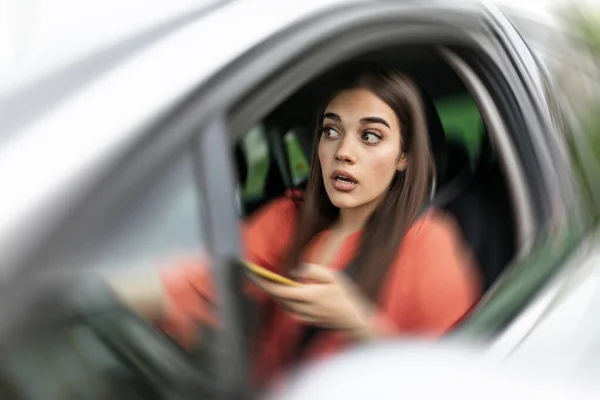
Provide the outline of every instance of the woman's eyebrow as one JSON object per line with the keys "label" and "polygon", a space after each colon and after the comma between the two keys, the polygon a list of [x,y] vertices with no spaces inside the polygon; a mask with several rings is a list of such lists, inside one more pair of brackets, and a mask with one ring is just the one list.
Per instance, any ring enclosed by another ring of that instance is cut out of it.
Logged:
{"label": "woman's eyebrow", "polygon": [[341,117],[334,113],[328,112],[323,115],[323,119],[331,119],[337,122],[341,123]]}
{"label": "woman's eyebrow", "polygon": [[377,123],[382,124],[386,126],[391,129],[390,125],[382,118],[378,117],[367,117],[360,119],[361,123]]}

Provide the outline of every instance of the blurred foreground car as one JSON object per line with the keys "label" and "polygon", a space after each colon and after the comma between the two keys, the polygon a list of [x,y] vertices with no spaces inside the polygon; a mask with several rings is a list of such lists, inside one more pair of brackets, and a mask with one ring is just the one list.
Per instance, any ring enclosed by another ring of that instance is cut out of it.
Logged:
{"label": "blurred foreground car", "polygon": [[[583,42],[554,22],[478,2],[462,3],[316,1],[296,2],[246,1],[199,2],[173,1],[168,7],[154,2],[130,2],[128,8],[117,8],[110,2],[94,5],[64,2],[75,8],[64,14],[43,8],[8,19],[11,23],[41,21],[27,29],[17,28],[20,60],[9,67],[0,102],[0,179],[3,189],[0,218],[0,262],[3,286],[0,295],[0,398],[55,399],[247,398],[252,393],[248,385],[248,353],[260,320],[239,289],[242,275],[236,260],[241,254],[238,222],[287,189],[304,187],[308,173],[315,105],[322,88],[342,63],[365,59],[395,65],[419,82],[424,94],[438,178],[433,202],[455,215],[481,266],[487,294],[454,334],[485,348],[491,357],[545,357],[557,367],[600,366],[597,217],[600,210],[600,143],[594,122],[599,85],[597,64]],[[194,253],[205,247],[213,258],[224,330],[203,336],[202,346],[189,354],[118,303],[95,274],[156,269],[178,255]]]}
{"label": "blurred foreground car", "polygon": [[[379,344],[349,351],[342,355],[333,357],[320,365],[297,371],[287,386],[269,394],[268,400],[298,400],[307,399],[322,400],[334,398],[353,400],[372,398],[383,400],[397,398],[400,390],[404,399],[409,400],[441,398],[450,394],[455,398],[470,400],[485,398],[490,400],[519,399],[546,399],[550,400],[595,399],[600,395],[600,387],[595,380],[588,380],[575,376],[565,376],[558,374],[533,360],[527,362],[510,360],[500,363],[486,359],[482,352],[459,343],[428,344],[410,341]],[[377,374],[365,374],[365,370],[377,370]]]}

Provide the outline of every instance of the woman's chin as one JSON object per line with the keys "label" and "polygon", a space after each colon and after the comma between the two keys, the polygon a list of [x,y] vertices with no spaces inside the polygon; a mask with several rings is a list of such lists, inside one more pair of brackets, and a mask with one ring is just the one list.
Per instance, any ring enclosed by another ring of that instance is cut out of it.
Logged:
{"label": "woman's chin", "polygon": [[329,199],[334,206],[341,209],[345,209],[354,208],[360,206],[360,202],[350,193],[336,192],[338,193],[333,193],[329,195]]}

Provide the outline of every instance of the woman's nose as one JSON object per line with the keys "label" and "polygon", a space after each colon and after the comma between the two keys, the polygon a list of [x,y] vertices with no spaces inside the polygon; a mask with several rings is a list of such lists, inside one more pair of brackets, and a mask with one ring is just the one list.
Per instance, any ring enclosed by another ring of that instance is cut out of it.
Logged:
{"label": "woman's nose", "polygon": [[338,141],[339,145],[336,152],[335,156],[336,160],[343,162],[354,163],[356,160],[355,150],[355,146],[352,139],[349,135],[343,135],[345,136]]}

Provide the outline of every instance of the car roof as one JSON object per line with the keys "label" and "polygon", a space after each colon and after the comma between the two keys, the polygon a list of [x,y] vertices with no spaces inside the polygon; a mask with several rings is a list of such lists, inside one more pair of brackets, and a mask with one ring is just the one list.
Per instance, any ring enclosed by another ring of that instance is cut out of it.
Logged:
{"label": "car roof", "polygon": [[[67,85],[65,81],[79,82],[92,80],[94,71],[104,71],[127,56],[190,24],[203,20],[217,19],[225,14],[233,26],[238,19],[249,20],[266,15],[271,16],[286,10],[293,10],[297,15],[297,19],[330,5],[357,2],[350,0],[328,0],[300,2],[287,2],[283,6],[272,0],[246,0],[247,5],[241,6],[239,1],[225,0],[129,0],[125,2],[116,0],[88,3],[75,0],[7,0],[0,5],[0,33],[4,33],[0,48],[0,112],[10,117],[0,120],[0,142],[14,131],[21,110],[30,108],[34,101],[25,102],[26,93],[35,93],[34,97],[42,97],[51,101],[62,92],[59,84]],[[526,2],[515,0],[463,0],[463,3],[493,3],[501,6],[504,11],[516,17],[526,17],[531,20],[549,22],[553,14],[548,11],[552,0],[533,0]],[[199,49],[207,45],[214,47],[214,41],[211,37],[198,37],[195,46]],[[260,25],[277,25],[278,17],[261,20]],[[448,0],[435,0],[431,3],[453,3]],[[219,47],[226,45],[219,42]]]}
{"label": "car roof", "polygon": [[[32,84],[44,76],[73,64],[128,40],[141,36],[159,27],[175,27],[200,17],[207,18],[236,1],[229,0],[171,0],[167,2],[160,0],[107,0],[100,2],[83,2],[76,0],[48,0],[44,1],[16,0],[7,0],[0,5],[0,18],[4,16],[0,24],[3,40],[0,45],[0,91],[5,98],[20,87]],[[513,15],[526,15],[530,18],[552,20],[551,7],[553,0],[532,0],[525,2],[518,0],[494,0],[486,2],[496,4]],[[258,1],[256,10],[269,9],[274,1]],[[310,2],[293,8],[309,9],[313,7]],[[477,0],[462,0],[467,3],[481,3],[487,1]],[[322,0],[322,5],[340,2],[333,0]],[[446,4],[449,0],[437,1]],[[233,8],[228,9],[234,14]]]}
{"label": "car roof", "polygon": [[156,0],[129,0],[125,2],[114,0],[95,2],[83,2],[75,0],[30,1],[24,0],[9,0],[6,8],[4,28],[7,40],[2,57],[0,57],[3,72],[0,82],[0,89],[5,92],[33,81],[48,73],[59,69],[132,37],[139,35],[155,27],[191,13],[212,9],[227,2],[223,0],[171,0],[167,2]]}

